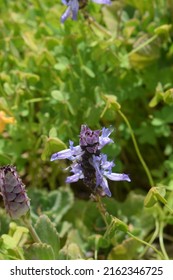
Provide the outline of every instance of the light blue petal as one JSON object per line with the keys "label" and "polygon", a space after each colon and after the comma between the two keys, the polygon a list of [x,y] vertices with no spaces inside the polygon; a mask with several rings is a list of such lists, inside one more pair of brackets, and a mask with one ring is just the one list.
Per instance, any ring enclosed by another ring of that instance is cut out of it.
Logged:
{"label": "light blue petal", "polygon": [[74,147],[73,148],[72,143],[71,141],[70,148],[71,149],[66,149],[59,152],[53,154],[51,157],[50,161],[58,160],[61,159],[65,159],[74,160],[80,158],[83,153],[83,152],[80,146],[79,145]]}
{"label": "light blue petal", "polygon": [[107,161],[107,155],[105,154],[101,154],[102,159],[101,162],[101,167],[103,170],[104,171],[108,170],[110,174],[112,171],[112,169],[115,165],[113,161]]}
{"label": "light blue petal", "polygon": [[73,157],[73,151],[70,149],[65,149],[67,150],[63,150],[59,152],[53,154],[51,157],[50,161],[52,161],[62,159],[67,159],[71,157],[72,155]]}
{"label": "light blue petal", "polygon": [[98,156],[93,155],[92,159],[89,161],[91,165],[95,168],[96,174],[95,172],[96,176],[96,186],[99,186],[103,179],[102,170],[101,171],[100,166],[101,158]]}
{"label": "light blue petal", "polygon": [[98,4],[103,4],[110,5],[111,4],[111,0],[91,0],[94,2]]}
{"label": "light blue petal", "polygon": [[106,178],[103,177],[103,179],[100,185],[107,196],[111,197],[111,193],[109,189],[108,183],[106,179]]}
{"label": "light blue petal", "polygon": [[61,17],[61,23],[64,23],[67,18],[70,17],[71,13],[71,7],[69,6]]}
{"label": "light blue petal", "polygon": [[102,129],[102,134],[99,138],[99,149],[101,149],[106,145],[110,143],[113,143],[113,140],[109,138],[109,135],[112,133],[113,129],[105,128]]}
{"label": "light blue petal", "polygon": [[77,16],[79,8],[79,5],[78,0],[71,0],[71,5],[70,3],[72,14],[72,18],[73,20],[77,20]]}
{"label": "light blue petal", "polygon": [[83,176],[82,172],[78,172],[80,173],[77,173],[71,176],[68,176],[66,179],[66,183],[72,183],[76,182],[80,179],[83,179],[84,176]]}
{"label": "light blue petal", "polygon": [[65,0],[61,0],[61,1],[64,5],[68,6],[68,4],[69,2]]}
{"label": "light blue petal", "polygon": [[104,172],[104,176],[105,176],[109,179],[113,181],[126,181],[130,182],[131,180],[128,175],[123,173],[123,174],[116,173],[112,173]]}

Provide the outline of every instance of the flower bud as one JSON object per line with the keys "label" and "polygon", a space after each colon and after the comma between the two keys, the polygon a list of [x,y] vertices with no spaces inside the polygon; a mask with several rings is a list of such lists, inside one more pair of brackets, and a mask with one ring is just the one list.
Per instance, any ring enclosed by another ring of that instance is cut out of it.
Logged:
{"label": "flower bud", "polygon": [[22,182],[19,176],[16,171],[16,169],[14,166],[6,165],[8,166],[0,167],[0,189],[4,202],[5,207],[7,212],[10,216],[11,218],[16,219],[17,219],[24,215],[28,212],[30,205],[29,199],[27,195],[25,190],[25,186]]}

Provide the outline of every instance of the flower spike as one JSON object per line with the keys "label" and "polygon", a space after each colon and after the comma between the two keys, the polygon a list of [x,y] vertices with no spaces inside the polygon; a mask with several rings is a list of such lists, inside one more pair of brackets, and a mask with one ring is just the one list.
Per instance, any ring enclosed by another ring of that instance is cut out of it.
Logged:
{"label": "flower spike", "polygon": [[19,218],[27,213],[30,207],[30,202],[25,190],[25,187],[18,175],[14,166],[6,165],[8,166],[0,167],[0,189],[4,202],[5,207],[7,212],[10,216],[10,217],[14,219],[18,219]]}
{"label": "flower spike", "polygon": [[107,179],[114,181],[125,181],[129,182],[131,181],[128,175],[126,174],[113,173],[112,169],[115,165],[113,161],[107,161],[107,155],[101,153],[101,149],[106,145],[114,141],[108,137],[112,133],[112,129],[104,128],[101,130],[92,130],[86,125],[82,125],[81,128],[79,145],[74,148],[72,140],[70,143],[70,148],[59,152],[52,155],[51,160],[52,161],[60,159],[67,159],[72,161],[71,167],[71,171],[73,175],[67,177],[66,182],[69,183],[77,182],[79,179],[83,179],[84,184],[89,187],[92,193],[110,197],[111,195],[109,188]]}

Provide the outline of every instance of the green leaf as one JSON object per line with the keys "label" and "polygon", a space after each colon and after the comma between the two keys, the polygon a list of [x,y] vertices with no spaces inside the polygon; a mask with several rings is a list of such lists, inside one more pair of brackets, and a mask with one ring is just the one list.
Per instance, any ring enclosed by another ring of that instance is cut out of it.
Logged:
{"label": "green leaf", "polygon": [[57,226],[64,215],[65,215],[72,206],[74,202],[74,197],[72,192],[69,188],[61,187],[57,190],[54,190],[49,193],[44,190],[38,190],[36,189],[29,193],[29,197],[31,198],[32,203],[32,207],[31,212],[32,216],[35,220],[39,217],[37,213],[39,208],[41,212],[42,213],[46,215],[47,215]]}
{"label": "green leaf", "polygon": [[156,197],[155,197],[153,192],[153,188],[151,188],[147,194],[144,201],[144,206],[146,207],[150,207],[154,206],[157,201]]}
{"label": "green leaf", "polygon": [[60,238],[62,238],[69,232],[72,227],[72,224],[66,221],[62,222],[61,223],[58,227],[59,234]]}
{"label": "green leaf", "polygon": [[10,96],[14,94],[14,90],[13,89],[9,83],[5,82],[4,85],[4,90],[6,93],[6,94]]}
{"label": "green leaf", "polygon": [[60,259],[65,260],[73,260],[84,259],[84,257],[81,250],[77,244],[73,243],[70,244],[65,246],[60,252]]}
{"label": "green leaf", "polygon": [[124,222],[113,216],[108,214],[107,212],[106,217],[106,219],[108,224],[107,229],[104,236],[105,240],[107,238],[111,239],[115,234],[116,230],[117,231],[127,232],[128,230],[128,225],[124,223]]}
{"label": "green leaf", "polygon": [[103,236],[99,234],[95,234],[90,236],[88,242],[89,240],[89,245],[90,243],[93,248],[98,250],[100,248],[107,248],[110,244],[109,240],[103,237]]}
{"label": "green leaf", "polygon": [[51,92],[51,96],[58,101],[62,102],[63,101],[65,100],[64,96],[62,92],[58,90],[54,90]]}
{"label": "green leaf", "polygon": [[59,56],[58,63],[55,64],[54,67],[56,70],[62,71],[67,70],[70,66],[68,58],[66,57],[61,56],[60,58]]}
{"label": "green leaf", "polygon": [[172,105],[173,103],[173,88],[170,89],[165,92],[164,91],[163,99],[166,104]]}
{"label": "green leaf", "polygon": [[149,103],[149,107],[153,108],[158,105],[159,102],[163,100],[163,92],[159,92],[157,93],[156,93]]}
{"label": "green leaf", "polygon": [[60,244],[59,236],[54,225],[49,218],[45,215],[41,215],[37,221],[36,225],[35,226],[36,231],[39,237],[42,242],[47,244],[51,246],[54,253],[54,258],[57,259],[58,259]]}
{"label": "green leaf", "polygon": [[158,35],[163,35],[161,34],[168,35],[172,28],[172,24],[165,24],[160,26],[156,28],[155,28],[154,32]]}
{"label": "green leaf", "polygon": [[8,249],[12,249],[22,246],[23,244],[26,240],[26,234],[29,232],[27,228],[22,226],[17,226],[17,224],[13,222],[9,224],[9,233],[7,234],[3,234],[2,237],[4,244],[4,246]]}
{"label": "green leaf", "polygon": [[35,243],[25,249],[25,258],[28,260],[54,260],[54,253],[52,247],[50,245],[42,243]]}
{"label": "green leaf", "polygon": [[84,65],[82,65],[82,70],[84,70],[84,71],[89,77],[94,78],[95,78],[95,74],[91,69]]}
{"label": "green leaf", "polygon": [[132,238],[129,238],[125,240],[120,244],[119,244],[112,249],[108,256],[108,259],[111,260],[131,260],[136,259],[137,253],[138,248],[141,246],[139,242],[138,242]]}
{"label": "green leaf", "polygon": [[52,216],[54,218],[54,222],[57,224],[59,223],[62,218],[72,206],[74,202],[74,197],[72,191],[70,191],[70,189],[62,187],[61,189],[60,187],[58,192],[55,191],[50,194],[50,201],[52,197],[52,199],[54,203],[52,203],[52,207],[50,211],[46,211],[45,214]]}
{"label": "green leaf", "polygon": [[57,136],[57,131],[56,127],[52,127],[49,132],[49,138],[56,138]]}
{"label": "green leaf", "polygon": [[156,89],[154,97],[153,97],[149,103],[149,105],[152,109],[153,108],[158,105],[159,102],[163,100],[164,92],[163,87],[161,83],[158,83]]}
{"label": "green leaf", "polygon": [[165,198],[164,197],[166,193],[165,188],[166,187],[152,187],[149,191],[145,198],[144,202],[144,206],[147,207],[151,207],[155,205],[155,203],[159,201],[163,203],[164,204],[168,203],[167,202]]}
{"label": "green leaf", "polygon": [[167,200],[163,197],[167,194],[166,193],[165,187],[156,187],[155,194],[156,197],[158,201],[162,202],[164,205],[167,204]]}
{"label": "green leaf", "polygon": [[116,2],[112,2],[111,7],[107,6],[103,8],[103,18],[105,23],[109,30],[111,30],[113,34],[116,34],[117,32],[118,25],[117,14],[122,5],[123,4],[117,1]]}
{"label": "green leaf", "polygon": [[152,125],[155,126],[162,126],[164,124],[164,120],[162,119],[157,118],[153,118],[153,120],[151,122]]}

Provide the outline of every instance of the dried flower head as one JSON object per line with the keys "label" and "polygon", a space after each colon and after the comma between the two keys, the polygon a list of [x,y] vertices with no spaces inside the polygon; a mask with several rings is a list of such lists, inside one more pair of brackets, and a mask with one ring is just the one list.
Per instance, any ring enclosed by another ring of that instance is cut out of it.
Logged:
{"label": "dried flower head", "polygon": [[0,167],[0,190],[3,197],[5,207],[7,212],[10,216],[11,218],[15,219],[19,218],[27,213],[29,209],[30,205],[30,203],[27,195],[25,189],[25,187],[18,175],[14,166],[6,165],[8,166]]}
{"label": "dried flower head", "polygon": [[92,131],[88,126],[82,124],[80,135],[80,141],[79,145],[74,147],[72,141],[69,141],[70,145],[69,149],[64,150],[59,152],[52,155],[51,160],[52,161],[60,159],[67,159],[72,161],[71,167],[71,171],[73,175],[67,177],[66,182],[69,183],[77,182],[79,179],[83,179],[84,184],[91,189],[92,194],[98,194],[102,196],[108,195],[110,198],[111,194],[108,184],[107,179],[114,181],[131,181],[128,175],[124,174],[113,173],[112,168],[115,164],[111,161],[107,161],[107,155],[101,153],[101,149],[106,145],[113,142],[113,140],[109,138],[109,136],[113,130],[105,128],[101,130],[96,130]]}

